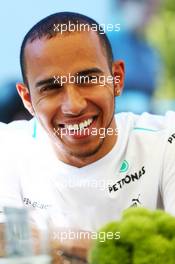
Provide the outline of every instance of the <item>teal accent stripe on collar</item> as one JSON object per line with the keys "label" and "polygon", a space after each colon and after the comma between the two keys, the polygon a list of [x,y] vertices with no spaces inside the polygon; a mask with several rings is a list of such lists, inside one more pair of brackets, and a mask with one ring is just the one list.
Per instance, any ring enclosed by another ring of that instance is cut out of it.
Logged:
{"label": "teal accent stripe on collar", "polygon": [[36,138],[37,132],[37,122],[36,118],[34,118],[33,123],[33,132],[32,137],[35,138]]}
{"label": "teal accent stripe on collar", "polygon": [[156,130],[145,128],[139,127],[135,127],[134,130],[146,131],[151,132],[157,132],[161,130]]}

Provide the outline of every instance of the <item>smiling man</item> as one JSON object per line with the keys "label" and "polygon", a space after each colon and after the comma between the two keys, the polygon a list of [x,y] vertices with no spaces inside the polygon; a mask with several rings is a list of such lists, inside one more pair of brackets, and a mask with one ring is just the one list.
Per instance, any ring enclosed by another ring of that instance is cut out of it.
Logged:
{"label": "smiling man", "polygon": [[[23,83],[17,83],[17,89],[25,106],[34,117],[30,122],[25,121],[12,123],[2,129],[1,157],[0,176],[0,205],[23,206],[36,209],[40,212],[48,212],[52,220],[56,225],[88,230],[92,231],[109,221],[119,218],[123,210],[132,206],[143,206],[151,209],[162,208],[175,215],[175,200],[174,196],[175,184],[175,141],[173,137],[175,130],[171,124],[175,114],[170,112],[164,117],[157,117],[147,114],[136,116],[131,113],[122,113],[114,116],[114,107],[115,97],[120,95],[123,87],[124,77],[124,65],[122,61],[113,62],[112,51],[107,37],[95,21],[83,15],[66,12],[52,15],[43,19],[30,30],[25,37],[21,49],[21,66],[23,78]],[[64,24],[64,32],[60,31]],[[87,27],[80,27],[83,23]]]}
{"label": "smiling man", "polygon": [[[29,32],[24,41],[21,52],[21,65],[23,70],[24,84],[17,84],[18,91],[26,107],[31,113],[35,115],[42,126],[52,140],[58,158],[64,162],[77,167],[82,167],[99,159],[106,155],[113,147],[116,142],[117,138],[116,134],[110,135],[107,134],[104,138],[100,137],[99,133],[91,133],[94,128],[97,132],[101,128],[111,128],[114,132],[116,127],[114,116],[114,99],[115,95],[119,94],[123,86],[124,67],[123,62],[118,61],[112,65],[112,52],[108,41],[104,35],[101,35],[94,31],[57,32],[55,33],[53,25],[58,24],[66,26],[71,19],[72,24],[88,24],[83,16],[77,14],[77,21],[75,20],[76,16],[72,15],[61,14],[59,15],[54,15],[40,22],[34,29]],[[107,80],[113,76],[120,76],[120,83],[115,79],[116,83],[111,82],[107,82],[101,85],[100,78],[104,76]],[[94,24],[93,20],[88,19],[89,24]],[[63,76],[66,81],[62,84]],[[74,133],[69,133],[72,129]]]}

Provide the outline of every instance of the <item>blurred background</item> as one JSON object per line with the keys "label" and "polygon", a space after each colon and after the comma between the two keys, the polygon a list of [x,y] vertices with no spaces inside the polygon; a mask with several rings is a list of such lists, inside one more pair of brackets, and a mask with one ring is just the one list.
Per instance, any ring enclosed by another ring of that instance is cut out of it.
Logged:
{"label": "blurred background", "polygon": [[0,50],[1,65],[0,70],[0,121],[8,123],[13,120],[22,119],[30,119],[31,117],[24,108],[20,99],[16,91],[15,85],[17,81],[22,81],[19,63],[19,58],[20,46],[24,36],[31,27],[42,18],[52,13],[63,11],[73,11],[85,14],[104,24],[120,24],[120,32],[115,31],[107,33],[111,42],[115,59],[124,59],[126,66],[126,77],[124,90],[121,96],[116,99],[116,112],[127,111],[131,111],[135,113],[141,113],[145,111],[158,114],[163,114],[168,110],[175,110],[175,7],[175,2],[171,0],[91,0],[84,2],[80,0],[74,1],[66,1],[53,0],[49,1],[33,0],[29,1],[17,0],[12,1],[8,0],[1,2],[0,19],[0,31],[1,35]]}

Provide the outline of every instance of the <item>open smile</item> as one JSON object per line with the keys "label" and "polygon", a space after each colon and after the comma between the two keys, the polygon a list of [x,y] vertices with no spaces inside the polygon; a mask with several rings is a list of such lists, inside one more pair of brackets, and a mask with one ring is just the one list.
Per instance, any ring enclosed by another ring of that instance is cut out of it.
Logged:
{"label": "open smile", "polygon": [[92,116],[94,117],[89,117],[85,119],[85,118],[78,121],[78,119],[72,120],[63,124],[59,124],[57,127],[59,130],[61,135],[65,135],[75,139],[80,139],[89,136],[91,136],[91,131],[93,126],[94,128],[97,118],[97,116]]}

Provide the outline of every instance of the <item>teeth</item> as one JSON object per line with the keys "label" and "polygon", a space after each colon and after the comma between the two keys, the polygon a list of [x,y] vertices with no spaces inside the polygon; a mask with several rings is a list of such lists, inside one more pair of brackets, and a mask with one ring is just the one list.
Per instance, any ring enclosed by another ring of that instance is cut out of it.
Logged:
{"label": "teeth", "polygon": [[79,123],[81,124],[70,124],[72,125],[65,124],[65,128],[69,130],[79,130],[80,128],[80,130],[85,128],[90,125],[93,121],[93,119],[92,118],[88,118],[90,119],[84,121],[84,122]]}
{"label": "teeth", "polygon": [[84,123],[80,123],[79,126],[80,130],[84,128],[84,126],[85,128]]}
{"label": "teeth", "polygon": [[76,130],[80,129],[79,128],[79,127],[76,123],[74,126],[73,124],[73,129]]}
{"label": "teeth", "polygon": [[92,119],[88,119],[87,122],[88,124],[86,125],[90,125],[91,124],[93,120]]}

